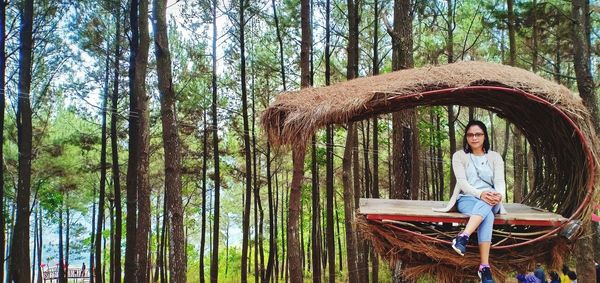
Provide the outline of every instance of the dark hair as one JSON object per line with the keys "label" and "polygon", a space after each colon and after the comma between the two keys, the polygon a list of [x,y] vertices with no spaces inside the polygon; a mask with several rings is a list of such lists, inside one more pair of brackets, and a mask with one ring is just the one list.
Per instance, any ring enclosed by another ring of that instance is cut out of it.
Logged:
{"label": "dark hair", "polygon": [[477,126],[483,130],[484,136],[484,140],[483,147],[484,153],[488,152],[490,148],[489,136],[488,135],[487,128],[483,122],[476,120],[472,120],[466,125],[463,137],[463,149],[465,153],[471,153],[472,151],[467,141],[467,132],[471,126]]}
{"label": "dark hair", "polygon": [[569,278],[569,279],[574,280],[578,279],[577,278],[577,276],[575,272],[573,271],[569,271],[567,274]]}

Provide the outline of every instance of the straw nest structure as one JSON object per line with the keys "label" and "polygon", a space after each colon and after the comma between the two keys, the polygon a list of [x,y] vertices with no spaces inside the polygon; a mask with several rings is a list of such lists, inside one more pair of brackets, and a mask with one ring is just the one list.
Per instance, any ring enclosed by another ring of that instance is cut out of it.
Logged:
{"label": "straw nest structure", "polygon": [[[597,164],[596,153],[596,136],[589,113],[583,104],[581,98],[564,87],[523,69],[485,62],[461,62],[447,65],[398,71],[378,76],[361,78],[326,87],[305,89],[281,94],[263,113],[261,122],[272,144],[290,146],[292,150],[303,149],[314,132],[324,126],[362,120],[381,114],[419,106],[450,105],[474,106],[490,110],[509,121],[520,129],[527,138],[534,156],[534,188],[526,197],[524,203],[563,215],[570,220],[580,219],[588,222],[594,190]],[[428,237],[414,237],[424,234],[423,229],[439,231],[435,238],[442,234],[454,232],[455,227],[427,227],[428,223],[414,223],[408,228],[388,223],[370,221],[358,216],[357,226],[371,242],[376,251],[391,263],[402,262],[405,274],[410,277],[417,277],[425,273],[435,275],[440,282],[451,282],[472,272],[461,272],[462,267],[470,270],[479,263],[477,248],[472,248],[473,253],[460,258],[448,251],[447,241],[433,242]],[[494,227],[505,233],[521,233],[530,237],[515,248],[492,247],[491,260],[499,273],[526,268],[537,261],[556,266],[562,264],[562,256],[566,254],[571,246],[570,242],[558,236],[564,225],[543,231],[527,227]]]}

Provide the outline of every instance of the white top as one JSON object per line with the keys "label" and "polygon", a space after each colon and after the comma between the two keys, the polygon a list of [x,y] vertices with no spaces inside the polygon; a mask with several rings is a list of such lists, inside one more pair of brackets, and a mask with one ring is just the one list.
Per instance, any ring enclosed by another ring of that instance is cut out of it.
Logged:
{"label": "white top", "polygon": [[[447,206],[445,208],[439,209],[434,208],[433,211],[443,212],[456,211],[456,204],[459,194],[469,195],[480,198],[481,193],[485,191],[494,190],[502,195],[502,200],[504,200],[506,196],[506,190],[504,172],[504,163],[500,154],[496,152],[489,150],[487,154],[483,156],[487,161],[489,168],[491,169],[493,182],[489,182],[495,186],[492,188],[487,184],[475,187],[469,182],[467,172],[469,169],[472,162],[468,154],[461,150],[460,150],[453,154],[452,161],[452,166],[456,180],[456,185]],[[507,212],[501,202],[499,214],[504,214]],[[481,170],[479,175],[482,175]]]}

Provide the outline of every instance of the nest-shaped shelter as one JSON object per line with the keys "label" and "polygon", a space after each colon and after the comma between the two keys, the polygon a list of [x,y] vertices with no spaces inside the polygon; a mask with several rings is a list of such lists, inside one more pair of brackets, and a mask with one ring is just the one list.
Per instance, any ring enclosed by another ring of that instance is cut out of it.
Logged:
{"label": "nest-shaped shelter", "polygon": [[[290,146],[294,154],[294,175],[302,174],[303,158],[308,139],[319,129],[327,125],[363,120],[382,114],[420,106],[452,105],[473,106],[490,110],[519,128],[527,139],[534,157],[534,184],[523,203],[534,210],[558,214],[560,219],[540,225],[530,221],[505,221],[495,226],[491,258],[497,278],[504,278],[506,271],[523,270],[538,261],[557,268],[580,233],[568,239],[560,235],[566,227],[572,231],[574,220],[588,221],[594,196],[595,178],[597,173],[596,136],[590,115],[581,98],[564,87],[523,69],[486,62],[459,62],[446,65],[403,70],[376,76],[360,78],[325,87],[304,89],[280,94],[262,114],[261,123],[273,145]],[[442,282],[454,282],[472,276],[472,271],[480,262],[475,243],[463,258],[458,256],[449,248],[450,240],[461,227],[452,223],[465,222],[458,217],[445,221],[439,217],[422,217],[396,218],[392,215],[387,220],[385,213],[375,216],[368,212],[362,213],[362,206],[357,210],[356,226],[371,243],[378,254],[392,264],[402,262],[404,275],[413,278],[429,273]],[[404,201],[396,204],[401,206],[408,203]],[[296,185],[302,180],[296,176]]]}

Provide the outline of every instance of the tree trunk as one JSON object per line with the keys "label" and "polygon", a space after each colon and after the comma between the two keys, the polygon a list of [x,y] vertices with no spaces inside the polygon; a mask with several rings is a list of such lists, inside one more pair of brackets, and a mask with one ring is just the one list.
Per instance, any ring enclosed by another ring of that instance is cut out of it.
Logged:
{"label": "tree trunk", "polygon": [[[92,207],[92,222],[91,229],[90,242],[90,247],[89,252],[90,250],[89,261],[89,279],[90,283],[93,283],[94,281],[95,261],[94,258],[95,244],[95,240],[96,224],[95,226],[96,218],[96,206],[95,202],[93,202]],[[96,195],[96,186],[94,186],[93,193],[93,198],[95,201]]]}
{"label": "tree trunk", "polygon": [[139,106],[138,96],[140,86],[138,79],[140,71],[136,63],[139,51],[140,37],[138,10],[139,0],[132,0],[130,3],[130,15],[129,15],[131,34],[130,44],[129,71],[129,116],[128,114],[129,129],[128,164],[127,171],[126,184],[127,198],[126,202],[127,206],[126,239],[125,272],[124,282],[137,282],[137,270],[138,262],[136,254],[137,207],[138,197],[137,193],[138,179],[137,170],[139,162],[140,147],[139,126]]}
{"label": "tree trunk", "polygon": [[[43,226],[42,207],[38,205],[38,211],[39,217],[38,215],[39,220],[38,225],[38,247],[44,247],[43,246]],[[37,252],[37,260],[38,258],[37,267],[37,283],[42,283],[43,281],[41,263],[42,265],[42,250],[43,249],[39,248]]]}
{"label": "tree trunk", "polygon": [[[336,233],[337,231],[336,236],[338,247],[337,251],[339,266],[339,272],[343,271],[342,250],[341,240],[340,223],[339,213],[337,209],[334,209],[335,213]],[[337,203],[337,200],[334,193],[334,204]],[[331,255],[334,256],[336,255]]]}
{"label": "tree trunk", "polygon": [[523,146],[520,129],[519,130],[515,125],[513,133],[513,159],[514,165],[513,169],[514,171],[513,188],[514,202],[519,203],[523,201],[524,195],[524,186],[523,184],[524,178],[523,174],[524,170],[524,153]]}
{"label": "tree trunk", "polygon": [[262,281],[264,283],[269,283],[273,277],[273,271],[276,257],[277,253],[277,246],[275,241],[277,233],[276,230],[276,213],[274,209],[274,204],[272,184],[271,159],[270,144],[267,139],[266,150],[266,166],[267,188],[269,216],[269,253],[265,275]]}
{"label": "tree trunk", "polygon": [[[442,149],[442,142],[438,137],[436,142],[437,156],[437,168],[438,172],[437,172],[439,180],[439,192],[438,197],[439,195],[439,200],[443,200],[444,190],[445,186],[444,173],[444,163]],[[440,136],[441,130],[441,119],[440,114],[436,111],[436,129],[437,133],[436,137]],[[448,191],[452,191],[451,189]]]}
{"label": "tree trunk", "polygon": [[201,227],[199,259],[199,279],[200,283],[205,283],[204,260],[204,256],[206,237],[206,214],[207,190],[206,175],[207,171],[208,149],[208,133],[206,109],[203,109],[203,122],[204,126],[203,133],[203,144],[202,148],[203,153],[202,170],[202,204]]}
{"label": "tree trunk", "polygon": [[212,112],[212,126],[213,150],[214,182],[213,219],[214,217],[212,244],[211,249],[212,253],[211,257],[210,276],[211,283],[215,283],[218,282],[218,257],[219,235],[220,199],[220,170],[219,155],[218,132],[218,119],[217,106],[218,102],[217,97],[217,76],[216,49],[217,33],[216,20],[217,0],[213,0],[212,14],[213,20],[212,56],[212,78],[211,82],[212,90],[212,104],[211,108]]}
{"label": "tree trunk", "polygon": [[[328,269],[328,278],[329,282],[335,282],[335,263],[334,228],[333,217],[334,182],[333,162],[334,154],[333,126],[329,124],[326,128],[326,200],[325,204],[326,208],[326,225],[325,240],[326,250],[324,254],[326,258],[323,262],[323,267],[325,267],[325,263],[327,263]],[[331,68],[331,64],[330,59],[331,55],[330,50],[330,39],[331,35],[330,26],[330,19],[331,7],[330,0],[326,0],[325,15],[326,13],[325,44],[325,84],[330,86]]]}
{"label": "tree trunk", "polygon": [[299,223],[301,204],[301,192],[302,180],[304,176],[304,160],[306,148],[306,144],[295,144],[293,150],[293,175],[289,200],[289,207],[287,228],[288,266],[290,282],[294,283],[298,283],[302,282],[303,275],[302,272],[302,263],[300,242],[298,237],[299,235]]}
{"label": "tree trunk", "polygon": [[136,255],[138,259],[137,274],[137,281],[141,283],[149,282],[149,271],[148,248],[150,227],[151,207],[150,198],[151,190],[149,182],[150,133],[149,130],[149,97],[146,92],[146,78],[149,50],[148,13],[149,0],[140,0],[139,5],[139,46],[138,53],[136,57],[136,79],[137,85],[135,91],[138,100],[139,130],[139,163],[136,171],[138,176],[138,184],[137,188],[138,204],[136,239]]}
{"label": "tree trunk", "polygon": [[[448,131],[450,151],[450,154],[455,154],[453,153],[457,151],[456,138],[455,122],[456,120],[454,112],[454,108],[451,104],[450,106],[447,106],[448,118]],[[451,196],[454,188],[456,184],[456,180],[454,174],[450,174],[450,183],[448,199],[450,199]]]}
{"label": "tree trunk", "polygon": [[[598,99],[594,91],[594,83],[590,63],[590,35],[589,12],[589,1],[583,0],[573,0],[571,12],[572,22],[572,38],[574,49],[574,64],[577,82],[578,91],[583,100],[584,104],[592,114],[592,118],[595,126],[596,132],[600,132],[600,111],[598,107]],[[578,240],[575,253],[578,281],[583,282],[593,282],[595,273],[593,261],[594,257],[594,239],[591,237],[583,237]],[[586,230],[585,235],[591,234],[595,226],[588,222],[583,228]],[[598,245],[595,249],[598,250]]]}
{"label": "tree trunk", "polygon": [[59,233],[58,246],[59,259],[58,282],[61,283],[65,283],[66,281],[66,276],[64,272],[65,268],[64,255],[63,230],[64,232],[63,223],[63,215],[64,203],[65,202],[61,201],[59,209],[59,220],[58,235]]}
{"label": "tree trunk", "polygon": [[[373,121],[373,185],[371,197],[376,199],[380,198],[379,187],[379,133],[378,118],[374,116]],[[372,282],[375,283],[379,282],[379,260],[378,255],[374,251],[372,247],[371,249],[372,271]]]}
{"label": "tree trunk", "polygon": [[16,120],[18,136],[18,180],[16,202],[17,208],[11,250],[10,270],[12,281],[20,283],[29,282],[31,277],[30,268],[29,230],[30,202],[32,150],[32,113],[30,101],[31,76],[33,45],[33,0],[24,0],[20,7],[21,17],[19,41],[19,67],[17,114]]}
{"label": "tree trunk", "polygon": [[254,198],[255,244],[255,282],[257,282],[264,277],[264,265],[263,232],[263,224],[264,214],[260,194],[260,189],[258,183],[257,166],[260,161],[257,157],[257,151],[255,127],[256,123],[255,122],[256,113],[255,106],[256,102],[254,76],[253,74],[252,83],[252,156],[252,161],[253,183],[254,191],[253,189]]}
{"label": "tree trunk", "polygon": [[[416,195],[412,195],[414,190],[418,189],[419,176],[418,171],[418,132],[416,126],[416,109],[407,109],[392,114],[392,119],[393,135],[392,139],[393,147],[393,184],[390,193],[390,198],[398,198],[407,199],[416,198]],[[392,54],[392,66],[393,70],[397,70],[410,68],[414,67],[413,54],[412,15],[413,5],[410,0],[394,0],[394,29],[392,33],[392,42],[394,47]],[[405,281],[399,269],[397,267],[393,272],[394,281]]]}
{"label": "tree trunk", "polygon": [[115,215],[115,229],[113,238],[114,242],[114,252],[112,256],[114,263],[113,282],[121,282],[121,248],[122,226],[122,211],[121,198],[120,173],[118,151],[118,142],[117,123],[118,117],[117,113],[119,94],[120,59],[121,55],[120,40],[121,7],[119,0],[116,6],[116,14],[115,18],[116,26],[116,32],[114,62],[114,69],[113,90],[111,98],[112,105],[111,110],[111,139],[112,161],[112,171],[114,195]]}
{"label": "tree trunk", "polygon": [[348,12],[348,23],[349,29],[348,40],[347,53],[348,57],[347,66],[347,79],[350,80],[358,77],[359,53],[359,44],[358,40],[359,34],[359,5],[360,1],[351,0],[347,0]]}
{"label": "tree trunk", "polygon": [[169,244],[170,282],[186,282],[187,260],[185,253],[184,214],[181,196],[182,191],[181,174],[181,152],[178,134],[178,124],[176,114],[176,98],[172,78],[171,61],[168,38],[166,15],[167,1],[163,0],[154,0],[153,5],[154,41],[158,82],[158,88],[160,92],[162,131],[165,159],[165,197],[167,201],[167,213],[170,224],[169,228],[170,239]]}
{"label": "tree trunk", "polygon": [[[393,158],[394,192],[390,197],[407,199],[416,198],[417,196],[412,194],[418,189],[419,176],[418,161],[418,133],[416,121],[416,109],[407,109],[392,114],[393,134]],[[393,58],[392,66],[394,70],[412,68],[414,64],[413,57],[412,16],[412,5],[410,0],[396,0],[394,3],[394,29],[392,33],[392,39],[394,47],[392,56]]]}
{"label": "tree trunk", "polygon": [[346,242],[348,269],[348,278],[349,282],[366,282],[359,276],[357,254],[357,246],[353,222],[354,218],[354,198],[352,174],[352,165],[353,155],[358,154],[353,148],[358,145],[354,143],[356,139],[355,136],[357,133],[354,123],[350,122],[347,127],[347,134],[343,160],[343,171],[342,176],[344,192],[344,204],[345,220]]}
{"label": "tree trunk", "polygon": [[[378,133],[379,135],[378,126],[378,117],[374,117],[373,120],[373,179],[371,196],[374,198],[379,198],[379,144]],[[374,0],[373,7],[373,15],[375,15],[373,26],[373,61],[372,72],[374,76],[379,75],[379,54],[378,50],[379,42],[379,0]],[[371,265],[372,267],[372,282],[377,283],[379,280],[379,258],[371,246],[370,251],[370,257],[372,261]]]}
{"label": "tree trunk", "polygon": [[[107,149],[107,112],[106,110],[108,101],[109,89],[109,79],[110,61],[109,42],[107,41],[105,64],[104,92],[102,100],[101,117],[102,120],[101,125],[101,141],[100,164],[100,178],[98,204],[98,212],[96,225],[96,230],[97,230],[95,243],[96,245],[95,249],[96,263],[96,270],[102,270],[102,246],[103,226],[105,202],[106,182],[107,166],[106,161]],[[103,272],[96,272],[95,277],[96,282],[103,282]]]}
{"label": "tree trunk", "polygon": [[[523,177],[524,163],[522,141],[522,134],[520,130],[515,127],[513,139],[514,175],[514,181],[513,190],[515,202],[521,202],[523,198]],[[513,0],[507,0],[508,18],[509,44],[510,47],[509,52],[509,56],[510,60],[509,65],[516,66],[516,52],[515,17],[513,9]]]}
{"label": "tree trunk", "polygon": [[[0,0],[0,141],[4,141],[4,116],[6,100],[5,90],[6,88],[6,51],[5,47],[6,33],[6,7],[8,3],[6,1]],[[0,166],[0,281],[3,281],[5,277],[4,268],[6,232],[4,197],[5,192],[4,187],[4,166]],[[4,142],[0,142],[0,160],[4,160],[3,149]],[[38,278],[40,278],[40,274],[38,270]]]}
{"label": "tree trunk", "polygon": [[246,69],[245,46],[245,19],[244,15],[246,3],[244,0],[240,0],[239,5],[239,25],[240,59],[240,71],[242,111],[243,127],[243,140],[245,160],[245,199],[243,221],[242,261],[241,264],[241,282],[244,283],[248,281],[247,275],[248,269],[248,251],[250,228],[250,213],[252,194],[252,161],[250,149],[249,124],[248,117],[247,87],[246,86]]}
{"label": "tree trunk", "polygon": [[509,65],[512,66],[516,66],[516,41],[515,36],[516,38],[515,31],[515,15],[513,9],[513,0],[507,0],[507,4],[508,20],[507,24],[508,28],[509,36]]}
{"label": "tree trunk", "polygon": [[315,135],[313,136],[312,141],[311,161],[312,181],[312,224],[311,228],[312,242],[312,281],[315,283],[321,282],[321,264],[320,260],[321,252],[321,240],[319,236],[320,216],[321,211],[320,206],[320,192],[318,174],[317,151]]}

